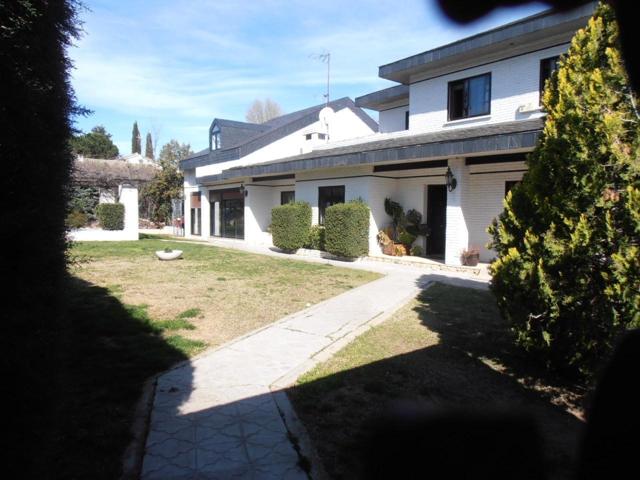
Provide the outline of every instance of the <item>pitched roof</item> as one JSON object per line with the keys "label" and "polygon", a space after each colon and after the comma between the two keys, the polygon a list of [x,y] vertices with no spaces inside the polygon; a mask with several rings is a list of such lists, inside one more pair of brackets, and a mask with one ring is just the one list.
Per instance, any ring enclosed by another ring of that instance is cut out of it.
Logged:
{"label": "pitched roof", "polygon": [[543,119],[507,122],[469,128],[459,128],[445,131],[413,135],[389,136],[383,139],[331,148],[315,150],[309,153],[248,166],[239,166],[224,171],[220,174],[197,178],[199,183],[218,181],[240,177],[290,173],[303,170],[373,164],[414,159],[425,159],[442,157],[476,155],[496,151],[507,152],[535,146],[543,125]]}
{"label": "pitched roof", "polygon": [[[257,150],[313,123],[318,120],[318,114],[327,104],[322,104],[280,116],[260,125],[219,119],[224,122],[229,126],[233,123],[240,127],[252,124],[252,131],[247,133],[242,139],[228,146],[223,145],[221,149],[211,151],[205,149],[190,156],[180,162],[180,168],[184,170],[210,164],[225,162],[241,158]],[[378,131],[378,124],[348,97],[344,97],[333,101],[328,104],[335,112],[348,108],[374,131]]]}

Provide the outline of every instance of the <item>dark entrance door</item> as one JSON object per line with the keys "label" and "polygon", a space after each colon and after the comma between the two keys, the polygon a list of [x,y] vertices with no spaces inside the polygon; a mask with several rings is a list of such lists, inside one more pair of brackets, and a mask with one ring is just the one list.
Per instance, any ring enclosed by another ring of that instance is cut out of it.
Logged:
{"label": "dark entrance door", "polygon": [[222,194],[221,209],[221,231],[220,233],[222,237],[240,239],[244,239],[244,197],[241,192],[225,192]]}
{"label": "dark entrance door", "polygon": [[427,188],[427,223],[430,233],[427,239],[426,252],[427,256],[444,256],[445,252],[446,216],[447,192],[445,185],[429,185]]}

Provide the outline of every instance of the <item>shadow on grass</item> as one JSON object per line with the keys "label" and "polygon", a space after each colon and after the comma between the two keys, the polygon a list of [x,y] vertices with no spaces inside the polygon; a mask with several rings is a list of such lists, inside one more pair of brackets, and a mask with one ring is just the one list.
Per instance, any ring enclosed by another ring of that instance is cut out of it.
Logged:
{"label": "shadow on grass", "polygon": [[[406,325],[419,337],[421,325],[431,330],[422,348],[409,337],[407,348],[398,341],[404,324],[396,324],[396,330],[384,335],[386,324],[356,340],[332,366],[329,375],[302,382],[287,392],[315,444],[331,478],[353,478],[362,475],[366,463],[381,460],[370,457],[364,462],[365,446],[375,431],[379,433],[390,425],[379,420],[400,405],[401,414],[393,417],[397,420],[415,411],[414,428],[425,411],[451,411],[483,415],[489,418],[497,412],[511,412],[516,425],[521,418],[524,430],[538,431],[542,439],[543,461],[530,456],[553,478],[569,478],[583,423],[564,407],[556,405],[562,394],[580,396],[580,391],[547,376],[529,365],[526,359],[512,345],[508,328],[499,316],[490,293],[482,290],[436,284],[420,294],[414,307],[415,314],[403,313],[412,319]],[[490,467],[492,458],[497,466],[514,451],[514,446],[528,444],[516,441],[510,446],[509,438],[480,423],[474,436],[445,428],[435,429],[431,422],[432,431],[442,435],[439,442],[424,431],[417,435],[414,429],[411,439],[426,447],[421,452],[405,438],[398,441],[407,448],[403,456],[383,459],[401,468],[413,461],[422,466],[424,474],[441,472],[438,468],[448,462],[462,467],[481,457]],[[378,346],[381,350],[380,359],[363,365],[359,352]],[[383,441],[389,452],[399,452],[390,436]],[[467,439],[455,447],[454,438]],[[455,470],[448,472],[457,479]],[[407,458],[413,452],[418,458]],[[523,457],[511,456],[512,461]],[[383,450],[376,448],[377,456]]]}
{"label": "shadow on grass", "polygon": [[43,392],[42,401],[55,404],[55,419],[47,447],[35,461],[46,467],[46,475],[41,478],[116,478],[121,474],[122,456],[131,439],[131,429],[135,407],[145,383],[150,377],[187,358],[181,349],[168,343],[147,317],[124,305],[106,289],[91,284],[73,276],[68,281],[66,292],[66,312],[59,332],[60,346],[56,369],[55,392]]}

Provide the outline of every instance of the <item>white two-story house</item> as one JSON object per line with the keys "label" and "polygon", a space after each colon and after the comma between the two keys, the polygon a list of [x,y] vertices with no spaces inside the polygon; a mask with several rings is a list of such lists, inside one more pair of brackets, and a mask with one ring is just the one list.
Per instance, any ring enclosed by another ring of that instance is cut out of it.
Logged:
{"label": "white two-story house", "polygon": [[[253,242],[269,242],[267,228],[270,223],[270,208],[289,198],[306,201],[312,206],[314,223],[322,223],[325,207],[335,203],[360,198],[370,206],[370,253],[380,254],[376,234],[391,221],[384,209],[384,199],[388,197],[400,203],[405,210],[414,209],[421,212],[430,232],[425,243],[426,256],[443,258],[446,264],[459,265],[462,250],[474,245],[481,249],[481,260],[488,261],[494,256],[486,247],[489,237],[485,230],[502,209],[506,192],[521,179],[526,169],[525,154],[533,149],[542,129],[544,113],[540,107],[541,93],[559,58],[566,51],[575,32],[585,26],[595,7],[592,2],[567,12],[548,11],[379,67],[379,76],[396,83],[388,88],[357,98],[354,106],[379,112],[379,132],[372,133],[375,128],[357,108],[333,106],[336,113],[328,122],[330,131],[323,130],[327,122],[307,126],[308,149],[292,140],[295,147],[285,149],[261,143],[264,153],[257,151],[229,160],[216,160],[214,139],[211,149],[184,161],[186,214],[198,215],[198,222],[187,217],[187,234],[225,235],[219,219],[233,217],[216,209],[244,208],[244,239]],[[244,200],[234,208],[224,203],[225,195]],[[362,124],[338,121],[341,112],[346,116],[358,118]],[[314,133],[329,135],[330,142],[313,140]]]}

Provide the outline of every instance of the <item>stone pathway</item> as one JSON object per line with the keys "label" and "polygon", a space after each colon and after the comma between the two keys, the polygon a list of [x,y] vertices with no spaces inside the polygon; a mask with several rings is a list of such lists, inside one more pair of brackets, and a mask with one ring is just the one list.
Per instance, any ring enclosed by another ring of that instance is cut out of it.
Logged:
{"label": "stone pathway", "polygon": [[[291,384],[300,373],[328,357],[373,324],[381,322],[416,295],[425,284],[435,280],[486,288],[486,283],[453,275],[431,274],[419,269],[382,265],[371,262],[352,267],[385,272],[385,277],[347,292],[280,320],[271,325],[228,343],[164,374],[158,379],[142,468],[142,479],[303,479],[309,477],[299,465],[299,456],[293,444],[272,390]],[[287,401],[285,395],[279,395],[280,402]]]}

